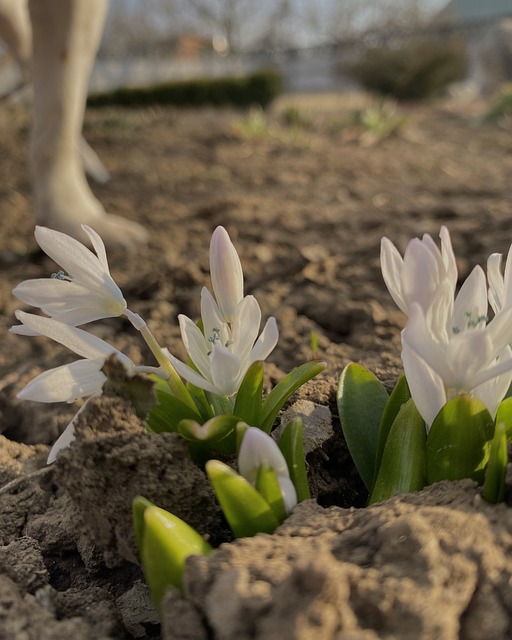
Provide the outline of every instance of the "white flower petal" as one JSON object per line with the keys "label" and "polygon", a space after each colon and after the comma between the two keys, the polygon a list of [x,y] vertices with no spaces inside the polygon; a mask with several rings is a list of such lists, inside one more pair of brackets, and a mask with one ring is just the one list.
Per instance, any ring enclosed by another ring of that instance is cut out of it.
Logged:
{"label": "white flower petal", "polygon": [[204,337],[207,343],[207,351],[210,352],[212,342],[217,341],[225,345],[231,340],[231,335],[227,324],[222,317],[217,303],[207,288],[203,288],[201,294],[201,318],[203,323]]}
{"label": "white flower petal", "polygon": [[108,262],[106,252],[105,246],[100,236],[91,228],[87,225],[82,225],[82,229],[85,231],[89,238],[100,263],[104,271],[108,274],[110,274]]}
{"label": "white flower petal", "polygon": [[401,276],[403,269],[403,260],[400,254],[392,242],[384,236],[381,240],[381,249],[380,258],[382,275],[389,292],[396,305],[406,314],[408,314],[408,308],[402,294],[402,283]]}
{"label": "white flower petal", "polygon": [[427,325],[434,339],[438,342],[443,343],[448,343],[453,334],[452,320],[453,314],[453,290],[449,282],[446,278],[441,281],[429,307],[425,315]]}
{"label": "white flower petal", "polygon": [[418,411],[426,423],[428,431],[437,414],[446,402],[446,395],[443,381],[439,375],[428,366],[405,341],[403,341],[402,358],[405,375],[415,404]]}
{"label": "white flower petal", "polygon": [[487,276],[489,284],[489,302],[495,314],[498,314],[503,309],[505,297],[505,290],[504,279],[501,273],[502,254],[494,253],[488,258],[487,265]]}
{"label": "white flower petal", "polygon": [[191,360],[203,376],[210,379],[210,361],[208,355],[211,345],[206,341],[204,336],[199,328],[193,321],[181,313],[178,317],[183,342]]}
{"label": "white flower petal", "polygon": [[203,377],[193,369],[186,364],[177,359],[175,356],[166,351],[166,354],[174,368],[180,376],[192,384],[204,390],[220,395],[220,393],[213,383]]}
{"label": "white flower petal", "polygon": [[487,297],[487,287],[485,274],[483,270],[480,266],[476,266],[471,272],[463,284],[455,300],[452,321],[453,326],[458,332],[485,327],[487,319],[488,302]]}
{"label": "white flower petal", "polygon": [[225,322],[232,322],[236,307],[243,297],[243,273],[241,263],[235,248],[231,241],[227,232],[223,227],[219,225],[212,235],[210,246],[210,271],[213,290]]}
{"label": "white flower petal", "polygon": [[28,303],[41,308],[45,313],[60,320],[75,325],[106,317],[115,317],[123,314],[127,306],[120,289],[110,276],[103,244],[100,238],[91,230],[86,230],[99,253],[99,258],[78,241],[62,233],[41,227],[36,227],[36,238],[41,247],[48,255],[67,271],[70,278],[58,279],[52,284],[45,279],[23,283],[14,289],[14,294]]}
{"label": "white flower petal", "polygon": [[86,283],[93,286],[98,286],[102,284],[105,271],[97,257],[84,245],[77,240],[61,232],[36,225],[35,236],[39,245],[47,255],[65,270],[71,277],[79,282]]}
{"label": "white flower petal", "polygon": [[225,347],[219,344],[215,344],[210,355],[212,382],[218,390],[219,395],[226,397],[230,397],[237,393],[248,366],[242,368],[242,363],[239,358]]}
{"label": "white flower petal", "polygon": [[284,457],[277,444],[272,437],[268,435],[260,429],[255,427],[249,427],[245,432],[240,447],[238,457],[238,467],[240,474],[250,482],[255,484],[259,468],[263,465],[267,465],[271,467],[278,476],[289,478],[289,471]]}
{"label": "white flower petal", "polygon": [[50,450],[47,460],[48,465],[53,463],[56,459],[59,452],[64,449],[69,447],[70,443],[75,439],[75,434],[74,421],[78,414],[78,412],[69,424],[56,441]]}
{"label": "white flower petal", "polygon": [[243,361],[247,359],[258,336],[261,320],[261,310],[259,305],[254,296],[246,296],[237,306],[235,313],[232,329],[232,343],[231,350]]}
{"label": "white flower petal", "polygon": [[85,410],[90,399],[89,397],[84,403],[51,448],[47,460],[47,464],[52,464],[56,459],[59,452],[68,447],[75,438],[75,425],[78,418]]}
{"label": "white flower petal", "polygon": [[105,357],[113,353],[119,353],[115,348],[99,338],[81,329],[76,328],[49,318],[27,313],[19,310],[15,312],[16,318],[24,324],[21,327],[15,326],[11,328],[11,332],[14,333],[28,335],[22,331],[26,328],[33,333],[30,335],[43,335],[65,346],[80,356],[91,359]]}
{"label": "white flower petal", "polygon": [[[510,370],[472,389],[472,393],[480,399],[486,406],[490,414],[494,418],[499,405],[505,396],[512,382],[512,365]],[[512,350],[508,345],[498,357],[496,364],[506,362],[512,363]]]}
{"label": "white flower petal", "polygon": [[104,363],[103,358],[94,360],[81,360],[46,371],[36,377],[17,394],[18,398],[48,403],[57,402],[72,402],[76,399],[101,392],[106,376],[100,371]]}
{"label": "white flower petal", "polygon": [[258,360],[265,360],[275,347],[279,337],[279,333],[276,320],[274,317],[270,317],[267,321],[263,331],[254,345],[249,358],[249,365]]}
{"label": "white flower petal", "polygon": [[414,238],[409,242],[404,255],[404,265],[402,273],[402,294],[406,304],[410,309],[410,305],[414,302],[421,304],[424,310],[427,311],[435,294],[438,284],[441,279],[439,269],[439,262],[428,247],[418,239]]}
{"label": "white flower petal", "polygon": [[440,230],[441,248],[442,258],[445,269],[445,275],[448,279],[454,291],[456,286],[458,277],[458,272],[454,253],[449,232],[446,226],[443,225]]}
{"label": "white flower petal", "polygon": [[421,358],[444,379],[452,375],[452,371],[446,356],[446,345],[441,345],[434,340],[427,325],[423,309],[418,303],[413,303],[411,307],[408,321],[402,333],[402,344],[407,343],[416,353]]}
{"label": "white flower petal", "polygon": [[445,357],[451,372],[449,375],[443,375],[443,379],[446,386],[454,389],[458,392],[467,391],[476,385],[475,378],[481,371],[487,367],[493,356],[492,344],[487,333],[484,329],[477,329],[455,335],[447,346]]}

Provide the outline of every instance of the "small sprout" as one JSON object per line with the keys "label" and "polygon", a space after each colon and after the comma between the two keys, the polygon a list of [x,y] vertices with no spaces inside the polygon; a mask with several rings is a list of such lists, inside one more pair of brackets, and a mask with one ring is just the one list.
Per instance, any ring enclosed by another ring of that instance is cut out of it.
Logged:
{"label": "small sprout", "polygon": [[191,527],[178,517],[154,505],[145,498],[138,496],[133,501],[133,516],[135,536],[145,574],[155,603],[160,606],[166,590],[170,585],[181,589],[187,558],[192,555],[207,555],[212,551],[211,546]]}

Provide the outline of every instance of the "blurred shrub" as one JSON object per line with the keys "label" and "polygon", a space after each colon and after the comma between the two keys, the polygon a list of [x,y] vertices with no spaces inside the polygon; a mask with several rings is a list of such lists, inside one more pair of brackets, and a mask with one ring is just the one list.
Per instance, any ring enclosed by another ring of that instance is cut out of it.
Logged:
{"label": "blurred shrub", "polygon": [[89,96],[88,105],[94,107],[109,105],[115,105],[127,107],[135,107],[159,104],[168,104],[178,106],[226,105],[243,106],[258,104],[265,108],[279,93],[282,85],[281,75],[276,71],[269,70],[258,72],[245,77],[230,77],[218,79],[200,79],[165,83],[143,88],[121,88],[110,92]]}
{"label": "blurred shrub", "polygon": [[382,47],[366,49],[360,60],[349,68],[349,72],[363,87],[371,91],[399,99],[423,99],[438,95],[450,83],[462,78],[465,72],[466,60],[465,45],[460,41],[421,40],[395,48]]}

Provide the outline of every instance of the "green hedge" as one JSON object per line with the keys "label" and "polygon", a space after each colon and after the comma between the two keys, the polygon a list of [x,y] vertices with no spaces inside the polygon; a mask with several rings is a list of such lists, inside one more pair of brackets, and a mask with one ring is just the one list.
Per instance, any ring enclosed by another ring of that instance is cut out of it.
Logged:
{"label": "green hedge", "polygon": [[380,47],[367,49],[360,60],[349,69],[352,76],[365,88],[371,91],[399,99],[421,99],[433,97],[440,94],[447,85],[462,78],[465,72],[466,62],[465,44],[460,41],[421,40],[395,48]]}
{"label": "green hedge", "polygon": [[88,99],[88,106],[95,107],[110,105],[115,105],[127,107],[135,107],[159,104],[168,104],[178,106],[197,106],[210,105],[221,106],[225,105],[244,106],[255,104],[265,107],[281,92],[282,80],[280,74],[272,69],[258,72],[245,77],[229,77],[217,79],[202,79],[164,83],[143,88],[122,88],[106,93],[91,95]]}

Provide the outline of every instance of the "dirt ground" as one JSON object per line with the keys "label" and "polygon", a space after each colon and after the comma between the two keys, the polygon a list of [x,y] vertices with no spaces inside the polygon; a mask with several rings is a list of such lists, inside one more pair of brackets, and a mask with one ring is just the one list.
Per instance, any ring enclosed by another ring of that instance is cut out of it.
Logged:
{"label": "dirt ground", "polygon": [[[208,283],[208,246],[213,228],[225,225],[240,253],[246,280],[246,292],[256,295],[265,317],[276,315],[281,337],[267,367],[269,385],[292,368],[314,357],[327,361],[326,371],[302,391],[302,397],[333,408],[336,382],[343,367],[351,360],[361,362],[391,386],[400,369],[400,333],[404,320],[385,289],[379,269],[379,241],[385,234],[403,251],[409,238],[430,232],[436,239],[442,223],[450,229],[461,279],[492,252],[506,253],[512,241],[512,130],[509,123],[482,123],[479,119],[488,106],[483,102],[463,103],[451,100],[427,105],[401,105],[397,111],[406,118],[398,133],[378,142],[354,122],[353,113],[370,105],[366,96],[282,96],[267,113],[209,109],[179,110],[158,107],[140,110],[105,109],[87,112],[84,133],[113,175],[108,185],[92,187],[108,211],[144,223],[150,234],[150,243],[132,255],[120,249],[109,251],[111,270],[131,309],[144,317],[161,343],[179,356],[184,356],[176,318],[179,312],[197,318],[200,288]],[[130,553],[85,541],[76,520],[97,510],[93,501],[80,498],[80,482],[99,483],[96,477],[82,476],[78,465],[108,470],[113,460],[86,437],[55,469],[0,495],[0,512],[8,524],[0,537],[0,622],[8,601],[24,622],[0,638],[111,638],[158,637],[161,632],[144,589],[139,568],[128,562]],[[6,333],[20,304],[10,293],[20,280],[51,275],[57,268],[35,245],[26,157],[29,121],[24,109],[0,104],[0,310],[0,432],[7,438],[0,441],[0,485],[44,466],[45,451],[78,408],[19,402],[14,395],[37,373],[75,358],[45,338],[25,338]],[[323,458],[331,476],[323,482],[318,477],[315,492],[322,506],[361,507],[366,497],[339,441]],[[94,323],[94,331],[138,362],[152,365],[151,355],[129,325],[118,318]],[[11,570],[1,551],[8,548],[22,558],[33,558],[39,573]],[[221,633],[209,617],[205,638],[238,637]],[[133,622],[126,621],[135,596],[140,610]],[[108,475],[105,487],[115,493],[116,473]],[[367,623],[378,635],[355,635],[350,638],[380,638],[377,624]],[[121,449],[134,465],[130,444],[123,441]],[[48,630],[35,636],[26,631],[32,624]],[[180,608],[185,604],[170,604],[174,624]],[[42,612],[27,612],[33,597]],[[142,426],[133,423],[130,428],[143,440]],[[103,543],[108,547],[120,532],[116,529]],[[116,614],[102,625],[106,609]],[[13,516],[15,503],[22,503],[24,509]],[[395,630],[395,638],[413,637]],[[115,464],[124,465],[119,452]]]}

